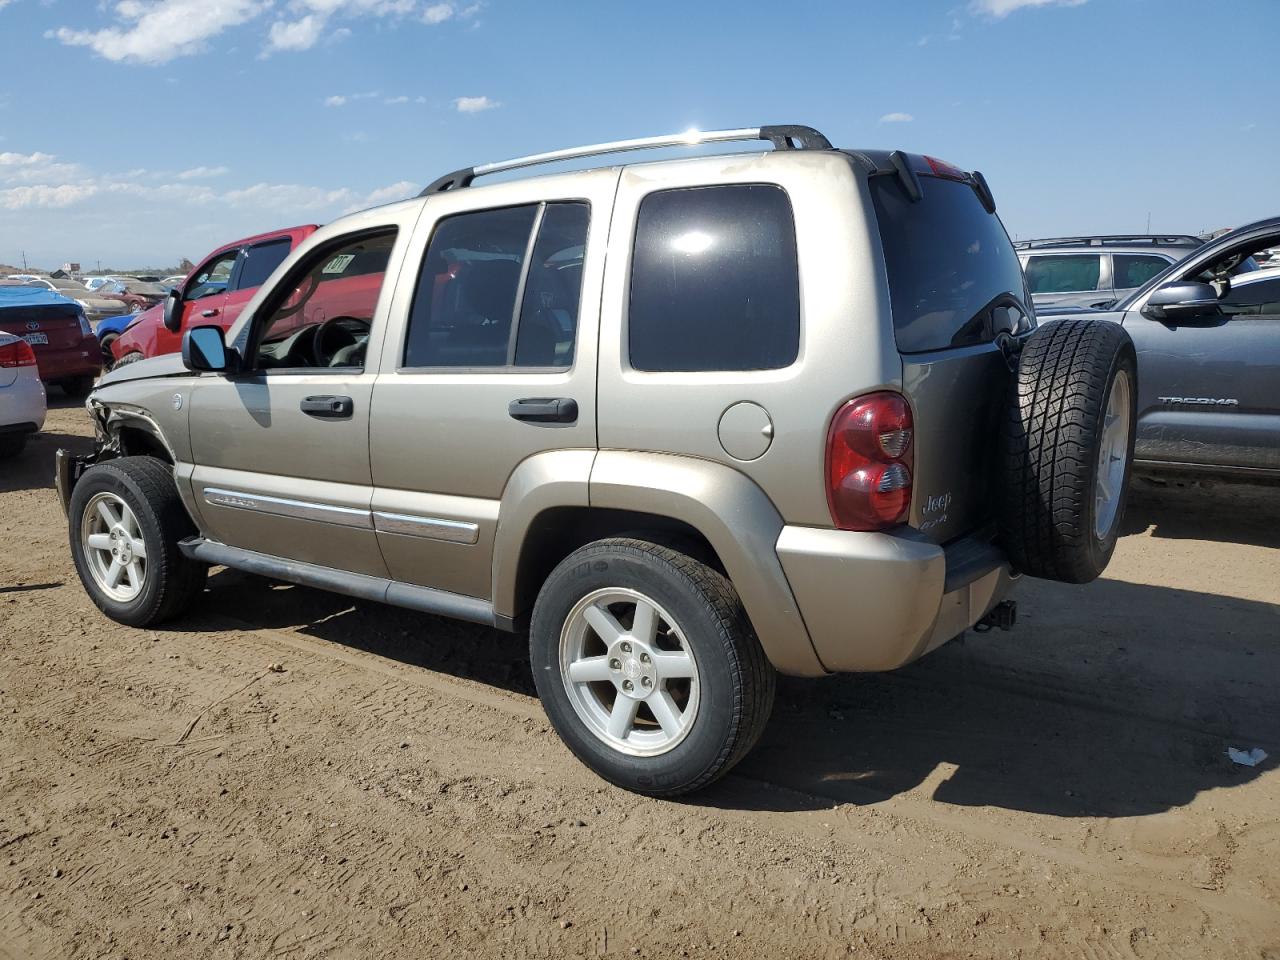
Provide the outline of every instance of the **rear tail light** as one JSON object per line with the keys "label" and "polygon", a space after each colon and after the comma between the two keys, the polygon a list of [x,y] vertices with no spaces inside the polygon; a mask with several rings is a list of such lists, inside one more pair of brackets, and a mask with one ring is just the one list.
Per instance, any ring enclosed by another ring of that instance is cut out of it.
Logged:
{"label": "rear tail light", "polygon": [[829,429],[826,471],[827,491],[832,520],[841,529],[866,531],[879,530],[905,522],[909,513],[912,491],[913,441],[913,421],[910,408],[901,394],[886,391],[865,395],[849,401],[836,412]]}
{"label": "rear tail light", "polygon": [[24,340],[19,339],[7,344],[0,344],[0,368],[36,366],[36,357],[30,345]]}

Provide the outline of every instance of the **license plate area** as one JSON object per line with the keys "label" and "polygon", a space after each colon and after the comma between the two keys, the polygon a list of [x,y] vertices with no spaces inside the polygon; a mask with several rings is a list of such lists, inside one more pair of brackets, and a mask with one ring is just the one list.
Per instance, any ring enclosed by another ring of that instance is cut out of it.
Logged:
{"label": "license plate area", "polygon": [[30,333],[22,336],[22,339],[26,341],[29,345],[47,345],[49,341],[47,335],[43,333]]}

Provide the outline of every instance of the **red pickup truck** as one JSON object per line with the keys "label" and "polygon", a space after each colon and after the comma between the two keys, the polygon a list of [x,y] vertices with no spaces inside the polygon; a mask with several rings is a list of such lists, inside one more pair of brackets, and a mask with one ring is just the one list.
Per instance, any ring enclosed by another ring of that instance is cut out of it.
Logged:
{"label": "red pickup truck", "polygon": [[165,325],[163,303],[141,313],[110,347],[116,364],[177,352],[181,349],[183,333],[192,326],[216,324],[227,330],[262,284],[297,245],[317,229],[317,225],[305,225],[256,235],[220,247],[204,259],[176,289],[182,297],[181,320],[171,329]]}

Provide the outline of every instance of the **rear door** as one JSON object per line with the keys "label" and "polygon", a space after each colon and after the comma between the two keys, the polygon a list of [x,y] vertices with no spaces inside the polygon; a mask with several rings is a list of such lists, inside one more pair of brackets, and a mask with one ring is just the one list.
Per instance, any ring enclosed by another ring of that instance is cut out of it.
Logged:
{"label": "rear door", "polygon": [[[870,185],[888,277],[895,335],[903,366],[903,388],[912,406],[916,438],[911,524],[940,544],[992,521],[996,502],[997,435],[1011,374],[996,339],[1002,332],[1019,333],[1030,328],[1031,310],[1020,264],[998,216],[987,212],[969,183],[938,176],[921,176],[921,198],[913,202],[896,175],[871,176]],[[1081,275],[1095,276],[1097,254],[1090,255],[1095,264],[1079,267]]]}
{"label": "rear door", "polygon": [[[471,597],[490,598],[493,546],[502,499],[512,477],[524,464],[550,452],[593,452],[596,448],[596,351],[600,290],[616,171],[604,170],[445,193],[427,201],[401,274],[374,396],[370,440],[374,518],[379,544],[393,579]],[[581,456],[583,490],[591,460]]]}
{"label": "rear door", "polygon": [[1136,309],[1125,314],[1125,327],[1137,348],[1139,364],[1139,415],[1135,456],[1140,460],[1280,472],[1280,277],[1264,277],[1252,282],[1245,273],[1233,279],[1232,289],[1220,301],[1222,315],[1179,324],[1147,318]]}

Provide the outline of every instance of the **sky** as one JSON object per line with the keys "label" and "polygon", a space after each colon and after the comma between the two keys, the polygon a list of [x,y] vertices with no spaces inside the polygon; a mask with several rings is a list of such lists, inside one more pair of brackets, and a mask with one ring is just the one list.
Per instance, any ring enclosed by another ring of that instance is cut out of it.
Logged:
{"label": "sky", "polygon": [[52,267],[68,261],[117,267],[170,265],[246,235],[301,223],[326,222],[351,210],[406,197],[444,172],[478,163],[573,145],[688,130],[790,123],[814,125],[840,147],[897,148],[930,154],[986,174],[1009,232],[1019,237],[1147,230],[1192,233],[1280,214],[1280,114],[1274,52],[1280,42],[1280,0],[945,0],[941,2],[792,2],[463,0],[0,0],[0,263]]}

